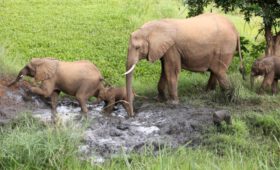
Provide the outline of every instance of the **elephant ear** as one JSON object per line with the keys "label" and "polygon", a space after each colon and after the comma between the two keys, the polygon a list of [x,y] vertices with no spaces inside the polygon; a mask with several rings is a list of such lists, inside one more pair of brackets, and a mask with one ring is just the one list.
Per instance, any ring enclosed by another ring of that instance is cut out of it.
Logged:
{"label": "elephant ear", "polygon": [[175,42],[173,39],[175,32],[173,29],[164,28],[160,28],[158,29],[153,31],[149,34],[148,39],[149,47],[148,60],[152,62],[153,62],[156,60],[161,58],[167,51],[167,50],[175,44]]}
{"label": "elephant ear", "polygon": [[35,74],[35,78],[37,81],[41,81],[49,79],[52,77],[53,77],[57,70],[57,68],[59,61],[55,59],[51,58],[41,58],[43,59],[37,58],[33,58],[30,63],[33,68],[35,68],[36,73]]}

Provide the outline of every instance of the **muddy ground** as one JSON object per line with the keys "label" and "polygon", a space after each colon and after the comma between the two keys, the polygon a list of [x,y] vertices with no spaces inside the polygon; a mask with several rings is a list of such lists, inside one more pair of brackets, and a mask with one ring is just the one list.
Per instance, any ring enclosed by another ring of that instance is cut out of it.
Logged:
{"label": "muddy ground", "polygon": [[[110,117],[101,114],[103,103],[95,105],[88,104],[89,110],[89,125],[84,134],[84,140],[79,149],[83,158],[88,158],[95,162],[103,162],[104,159],[116,156],[120,154],[133,151],[138,152],[142,150],[147,146],[152,146],[155,152],[160,148],[166,145],[173,148],[183,145],[194,146],[200,144],[203,131],[213,125],[212,118],[212,113],[216,110],[212,108],[197,108],[189,105],[181,104],[174,106],[156,102],[152,100],[146,101],[135,98],[136,102],[135,106],[137,113],[136,117],[127,119],[125,110],[120,106],[117,107]],[[50,121],[51,112],[47,100],[43,99],[39,96],[33,95],[28,92],[29,83],[22,81],[14,87],[10,88],[5,87],[11,80],[0,80],[0,124],[4,124],[18,115],[24,112],[31,112],[36,117],[43,121]],[[59,116],[64,123],[70,119],[81,123],[83,122],[75,119],[79,114],[80,110],[78,103],[75,100],[68,97],[64,97],[60,99],[58,108]]]}

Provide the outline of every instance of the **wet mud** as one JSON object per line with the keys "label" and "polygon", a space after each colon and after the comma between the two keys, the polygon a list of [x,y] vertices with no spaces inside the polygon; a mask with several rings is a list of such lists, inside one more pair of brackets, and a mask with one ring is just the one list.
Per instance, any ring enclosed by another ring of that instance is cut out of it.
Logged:
{"label": "wet mud", "polygon": [[[103,104],[95,105],[88,104],[89,109],[88,118],[88,127],[84,133],[83,143],[79,148],[82,158],[91,160],[94,162],[102,162],[106,159],[125,153],[134,152],[140,152],[147,147],[151,148],[156,152],[165,146],[172,148],[184,145],[191,146],[195,146],[201,143],[203,131],[213,125],[212,114],[216,110],[212,108],[197,108],[189,105],[181,104],[175,106],[153,101],[138,100],[138,102],[136,97],[136,106],[137,116],[127,119],[127,114],[122,106],[116,106],[114,111],[109,117],[101,113]],[[29,94],[27,86],[24,82],[20,82],[18,86],[12,89],[5,86],[6,83],[2,82],[0,88],[0,120],[4,123],[15,117],[19,114],[25,111],[29,111],[37,118],[48,123],[51,119],[51,111],[47,101],[39,96]],[[84,121],[74,119],[80,115],[80,108],[77,101],[66,96],[59,100],[58,111],[59,118],[64,122],[71,120],[76,121],[81,124]]]}

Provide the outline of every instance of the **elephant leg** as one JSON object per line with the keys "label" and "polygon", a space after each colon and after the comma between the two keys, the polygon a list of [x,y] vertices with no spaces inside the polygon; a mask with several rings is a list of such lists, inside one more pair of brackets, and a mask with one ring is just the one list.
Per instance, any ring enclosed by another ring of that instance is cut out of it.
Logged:
{"label": "elephant leg", "polygon": [[54,91],[51,96],[51,100],[52,114],[51,118],[53,122],[54,121],[55,122],[57,118],[57,108],[56,110],[57,106],[58,98],[60,91]]}
{"label": "elephant leg", "polygon": [[81,111],[84,116],[87,116],[88,109],[86,105],[87,101],[88,98],[83,95],[78,95],[76,96],[81,108]]}
{"label": "elephant leg", "polygon": [[[178,79],[181,68],[180,57],[179,55],[170,54],[168,54],[173,56],[166,56],[164,65],[165,63],[165,73],[167,81],[169,97],[170,97],[169,102],[169,103],[174,104],[178,104],[179,102],[177,90]],[[172,52],[171,50],[170,53]]]}
{"label": "elephant leg", "polygon": [[159,101],[165,101],[166,99],[165,91],[166,87],[166,80],[167,82],[166,78],[164,66],[164,61],[165,60],[161,59],[161,74],[160,79],[158,83],[158,97]]}
{"label": "elephant leg", "polygon": [[206,86],[206,91],[213,90],[216,88],[217,81],[216,77],[213,72],[211,72],[210,77],[208,81],[207,88]]}
{"label": "elephant leg", "polygon": [[265,74],[264,79],[258,93],[260,94],[264,92],[263,91],[267,89],[268,87],[272,87],[272,84],[274,80],[274,73],[270,73],[266,75]]}
{"label": "elephant leg", "polygon": [[220,73],[216,73],[216,77],[222,90],[228,90],[230,86],[230,84],[228,80],[227,76],[225,72],[218,72]]}
{"label": "elephant leg", "polygon": [[274,79],[274,80],[272,84],[272,93],[274,96],[277,92],[278,79]]}
{"label": "elephant leg", "polygon": [[52,95],[54,88],[54,83],[53,83],[49,81],[44,81],[40,87],[32,87],[30,88],[31,92],[36,94],[41,95],[45,97],[50,97]]}
{"label": "elephant leg", "polygon": [[87,108],[86,104],[88,100],[88,98],[95,92],[93,92],[90,90],[91,88],[89,84],[82,84],[79,89],[76,93],[76,97],[80,105],[82,114],[86,117],[87,117],[88,108]]}

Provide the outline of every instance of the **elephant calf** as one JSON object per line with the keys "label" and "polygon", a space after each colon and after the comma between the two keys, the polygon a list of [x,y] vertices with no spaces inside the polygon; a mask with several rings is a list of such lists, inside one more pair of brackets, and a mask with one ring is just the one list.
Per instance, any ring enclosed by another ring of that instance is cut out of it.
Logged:
{"label": "elephant calf", "polygon": [[65,93],[76,97],[80,105],[82,113],[86,116],[86,114],[88,111],[86,104],[89,97],[94,96],[98,96],[99,90],[103,88],[103,84],[102,81],[103,79],[101,74],[97,67],[89,61],[84,60],[80,61],[70,62],[66,62],[51,58],[33,58],[19,73],[16,80],[9,85],[12,85],[18,81],[26,75],[32,77],[34,77],[36,81],[40,81],[41,83],[40,87],[31,87],[30,90],[33,93],[41,95],[45,97],[51,97],[52,115],[52,120],[55,120],[56,111],[58,96],[61,91],[65,92]]}
{"label": "elephant calf", "polygon": [[253,64],[251,70],[251,87],[253,87],[254,83],[254,78],[257,76],[263,75],[264,77],[262,84],[259,90],[260,93],[262,93],[266,88],[270,86],[272,90],[272,94],[276,94],[277,90],[278,79],[280,78],[280,57],[272,56],[266,56],[266,57],[259,59],[256,60]]}
{"label": "elephant calf", "polygon": [[96,100],[95,103],[100,103],[98,102],[104,101],[105,102],[105,106],[103,111],[109,114],[113,111],[114,106],[119,103],[121,103],[125,109],[128,114],[129,112],[128,113],[129,106],[127,101],[127,97],[126,88],[124,87],[106,87],[102,89],[101,89],[97,98],[97,102]]}

